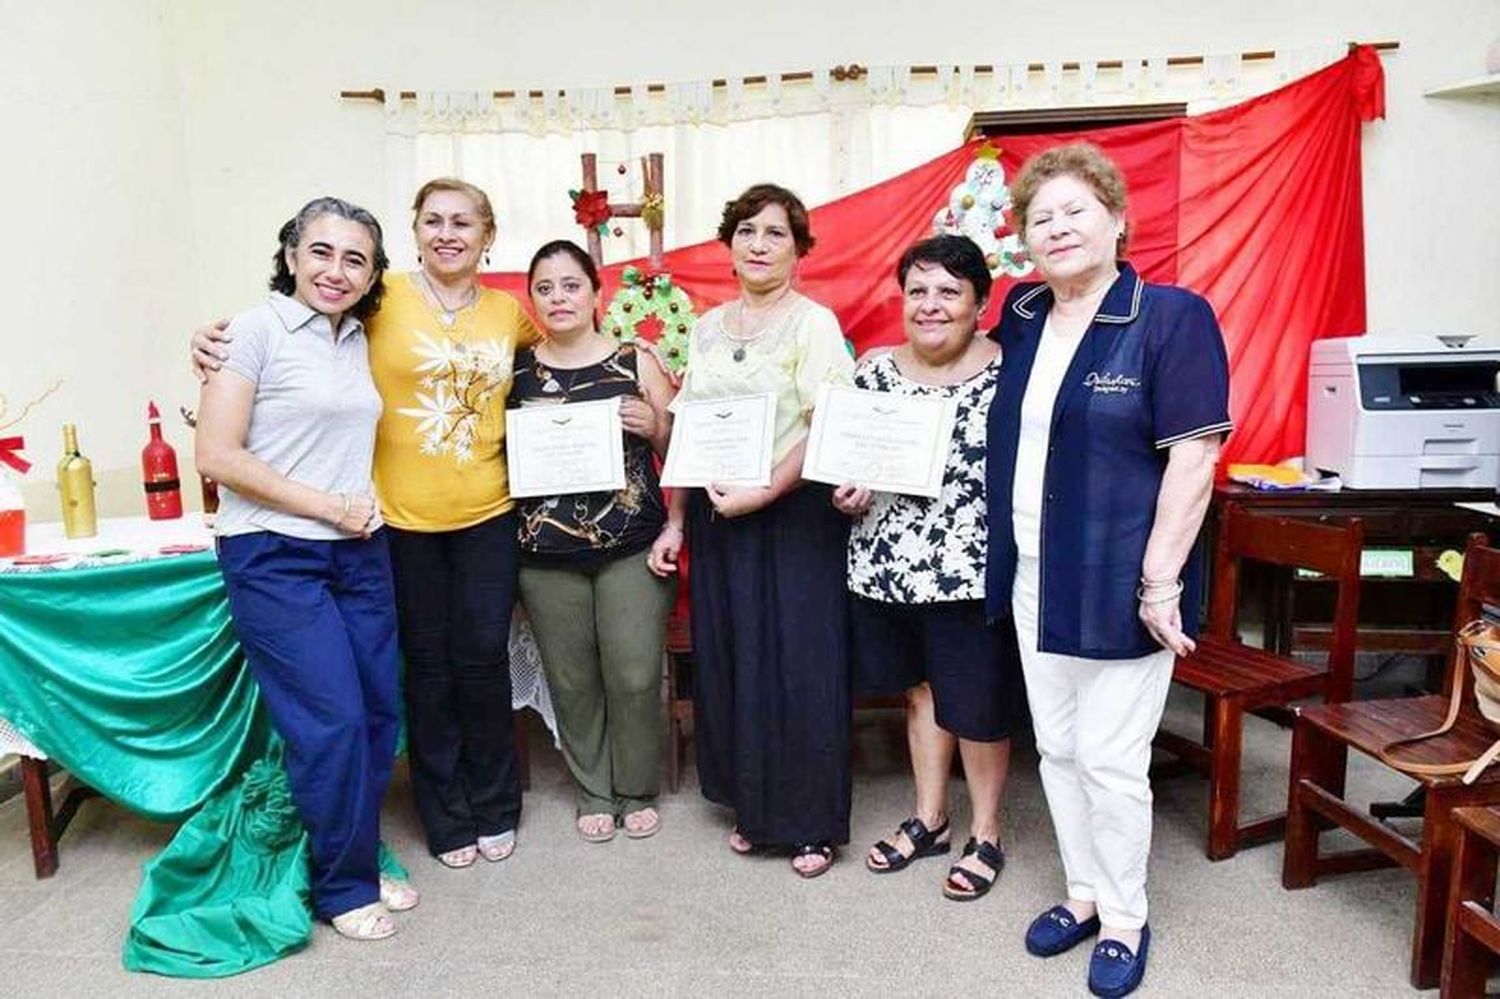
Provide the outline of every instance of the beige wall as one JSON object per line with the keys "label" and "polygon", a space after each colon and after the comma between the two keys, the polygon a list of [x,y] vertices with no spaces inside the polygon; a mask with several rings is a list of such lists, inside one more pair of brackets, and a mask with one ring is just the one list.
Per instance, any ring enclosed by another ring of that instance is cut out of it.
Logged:
{"label": "beige wall", "polygon": [[[847,2],[668,0],[628,9],[603,0],[548,2],[339,0],[31,2],[0,0],[0,133],[10,139],[0,170],[14,225],[0,244],[0,265],[11,305],[0,329],[0,389],[18,403],[61,376],[66,383],[25,425],[33,455],[43,467],[32,474],[33,517],[56,515],[48,486],[58,423],[73,418],[109,489],[106,508],[123,513],[138,507],[134,466],[145,433],[140,414],[149,395],[173,407],[196,397],[181,358],[183,337],[196,321],[243,307],[260,294],[274,229],[303,199],[326,191],[377,206],[386,200],[382,110],[371,104],[340,102],[341,88],[452,89],[635,82],[861,63],[982,62],[1133,56],[1303,46],[1339,39],[1396,39],[1402,50],[1386,60],[1388,119],[1367,128],[1365,186],[1371,328],[1378,333],[1457,328],[1500,337],[1500,103],[1424,99],[1422,89],[1480,74],[1486,45],[1500,34],[1500,5],[1491,0],[1415,4],[1401,0],[1056,3],[1009,17],[1002,8],[952,0]],[[1296,233],[1264,233],[1268,252]],[[186,459],[190,440],[175,428],[172,436]]]}

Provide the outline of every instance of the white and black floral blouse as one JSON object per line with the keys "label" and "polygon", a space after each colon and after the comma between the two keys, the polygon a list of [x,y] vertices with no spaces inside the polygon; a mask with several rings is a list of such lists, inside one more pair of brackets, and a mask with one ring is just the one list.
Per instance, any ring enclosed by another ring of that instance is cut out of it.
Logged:
{"label": "white and black floral blouse", "polygon": [[966,381],[950,386],[927,385],[909,380],[897,369],[893,352],[885,352],[861,364],[853,380],[857,388],[916,396],[948,396],[957,400],[956,422],[940,496],[935,499],[877,492],[870,509],[854,521],[848,547],[848,588],[853,594],[884,602],[914,604],[983,599],[987,542],[985,452],[987,415],[998,381],[999,357]]}

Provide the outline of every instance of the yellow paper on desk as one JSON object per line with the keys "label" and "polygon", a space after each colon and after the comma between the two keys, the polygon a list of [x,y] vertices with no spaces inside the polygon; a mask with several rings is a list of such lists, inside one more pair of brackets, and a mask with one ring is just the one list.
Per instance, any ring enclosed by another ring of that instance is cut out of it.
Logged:
{"label": "yellow paper on desk", "polygon": [[1249,485],[1256,488],[1295,488],[1307,485],[1316,480],[1299,469],[1282,465],[1255,464],[1249,463],[1235,463],[1229,465],[1227,471],[1228,477],[1233,481]]}

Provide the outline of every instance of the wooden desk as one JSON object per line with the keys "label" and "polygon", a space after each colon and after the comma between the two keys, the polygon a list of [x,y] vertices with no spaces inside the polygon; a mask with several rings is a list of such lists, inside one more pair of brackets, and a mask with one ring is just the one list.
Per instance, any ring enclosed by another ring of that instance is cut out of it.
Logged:
{"label": "wooden desk", "polygon": [[[1457,584],[1435,566],[1438,556],[1447,550],[1463,551],[1469,534],[1478,532],[1500,537],[1500,519],[1456,506],[1459,502],[1492,501],[1495,497],[1490,490],[1345,490],[1337,492],[1268,492],[1236,484],[1217,486],[1208,530],[1213,531],[1219,506],[1231,500],[1256,513],[1289,517],[1304,517],[1334,524],[1357,516],[1363,520],[1366,549],[1390,548],[1413,551],[1413,573],[1405,578],[1365,576],[1360,606],[1359,651],[1400,653],[1434,657],[1436,674],[1449,650]],[[1263,573],[1258,581],[1266,606],[1266,646],[1281,653],[1328,649],[1333,584],[1322,580],[1297,579],[1286,573]]]}

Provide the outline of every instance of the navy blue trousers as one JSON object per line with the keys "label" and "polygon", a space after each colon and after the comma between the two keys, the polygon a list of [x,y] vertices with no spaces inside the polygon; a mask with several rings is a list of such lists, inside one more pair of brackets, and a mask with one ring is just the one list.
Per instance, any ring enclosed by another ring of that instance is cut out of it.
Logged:
{"label": "navy blue trousers", "polygon": [[218,552],[235,628],[272,723],[286,744],[285,761],[293,797],[311,840],[311,889],[315,913],[324,920],[379,899],[379,812],[390,778],[399,721],[399,692],[396,614],[387,540],[383,530],[368,540],[310,541],[264,532],[219,539]]}

